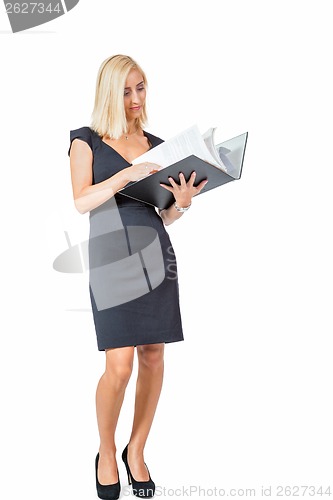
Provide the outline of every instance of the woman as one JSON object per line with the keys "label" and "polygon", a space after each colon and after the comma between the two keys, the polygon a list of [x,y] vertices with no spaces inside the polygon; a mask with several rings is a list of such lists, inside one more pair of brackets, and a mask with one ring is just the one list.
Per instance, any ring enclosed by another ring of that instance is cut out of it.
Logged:
{"label": "woman", "polygon": [[[98,384],[96,395],[97,420],[100,438],[100,445],[95,464],[97,495],[103,499],[117,499],[120,493],[119,474],[116,459],[115,431],[126,388],[131,375],[135,348],[138,356],[138,371],[132,432],[122,456],[133,492],[136,496],[149,497],[154,495],[155,487],[144,460],[144,448],[152,424],[162,385],[164,344],[183,340],[176,269],[176,261],[168,234],[165,227],[181,217],[184,211],[190,207],[192,198],[204,187],[206,180],[194,188],[195,172],[187,183],[181,173],[178,182],[170,178],[170,185],[160,185],[174,194],[175,203],[158,213],[154,207],[122,195],[119,191],[131,181],[136,181],[159,169],[159,165],[143,163],[132,165],[133,159],[164,141],[144,130],[146,119],[146,76],[138,64],[128,56],[116,55],[104,60],[98,72],[95,100],[91,126],[71,131],[70,157],[71,175],[75,206],[80,213],[90,212],[90,238],[89,242],[90,294],[98,348],[106,353],[106,369]],[[149,247],[150,257],[145,258]]]}

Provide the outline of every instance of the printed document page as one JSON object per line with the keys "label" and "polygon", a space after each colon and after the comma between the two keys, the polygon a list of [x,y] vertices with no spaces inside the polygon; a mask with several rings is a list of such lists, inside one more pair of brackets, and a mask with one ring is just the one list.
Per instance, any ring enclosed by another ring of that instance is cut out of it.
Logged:
{"label": "printed document page", "polygon": [[181,133],[159,145],[133,160],[131,164],[136,164],[144,162],[150,162],[155,163],[163,168],[171,165],[189,156],[194,155],[201,159],[210,163],[222,169],[221,164],[218,163],[208,149],[196,124]]}
{"label": "printed document page", "polygon": [[223,163],[222,160],[217,152],[217,151],[214,140],[214,136],[216,128],[216,127],[207,130],[202,136],[205,143],[208,149],[217,162],[221,168],[227,171],[226,167]]}

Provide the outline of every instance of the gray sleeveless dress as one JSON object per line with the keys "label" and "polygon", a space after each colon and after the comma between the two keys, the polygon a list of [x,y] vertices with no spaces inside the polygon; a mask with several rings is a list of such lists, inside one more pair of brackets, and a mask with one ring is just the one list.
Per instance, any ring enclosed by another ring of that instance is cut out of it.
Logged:
{"label": "gray sleeveless dress", "polygon": [[[89,290],[98,346],[100,351],[111,348],[159,343],[169,343],[183,340],[183,334],[179,300],[179,289],[176,257],[168,234],[161,218],[153,206],[125,196],[118,192],[106,202],[90,212],[90,232],[88,249],[89,267]],[[93,184],[101,182],[130,165],[117,151],[103,141],[97,133],[88,127],[84,127],[70,131],[70,147],[75,138],[81,139],[89,145],[93,153]],[[150,133],[144,132],[151,146],[154,147],[164,141]]]}

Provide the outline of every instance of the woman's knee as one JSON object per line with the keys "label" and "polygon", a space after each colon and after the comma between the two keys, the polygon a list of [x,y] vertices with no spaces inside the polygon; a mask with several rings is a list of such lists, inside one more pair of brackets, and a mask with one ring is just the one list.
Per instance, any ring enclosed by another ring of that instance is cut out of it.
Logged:
{"label": "woman's knee", "polygon": [[134,348],[120,348],[116,349],[111,349],[106,351],[106,365],[105,376],[110,379],[111,382],[119,387],[126,387],[128,383],[132,373],[133,365],[133,358]]}
{"label": "woman's knee", "polygon": [[159,369],[163,366],[164,360],[164,344],[150,344],[146,345],[142,345],[137,347],[139,363],[144,366],[154,371]]}

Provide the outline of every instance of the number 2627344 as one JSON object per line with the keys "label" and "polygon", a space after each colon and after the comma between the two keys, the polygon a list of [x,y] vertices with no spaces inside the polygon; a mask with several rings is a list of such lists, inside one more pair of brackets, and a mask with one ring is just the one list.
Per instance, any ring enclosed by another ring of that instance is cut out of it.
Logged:
{"label": "number 2627344", "polygon": [[42,14],[47,12],[49,13],[56,12],[60,14],[63,10],[59,2],[54,6],[50,3],[46,3],[40,2],[36,3],[32,2],[28,2],[26,3],[5,3],[6,11],[9,14],[30,14],[37,13]]}

